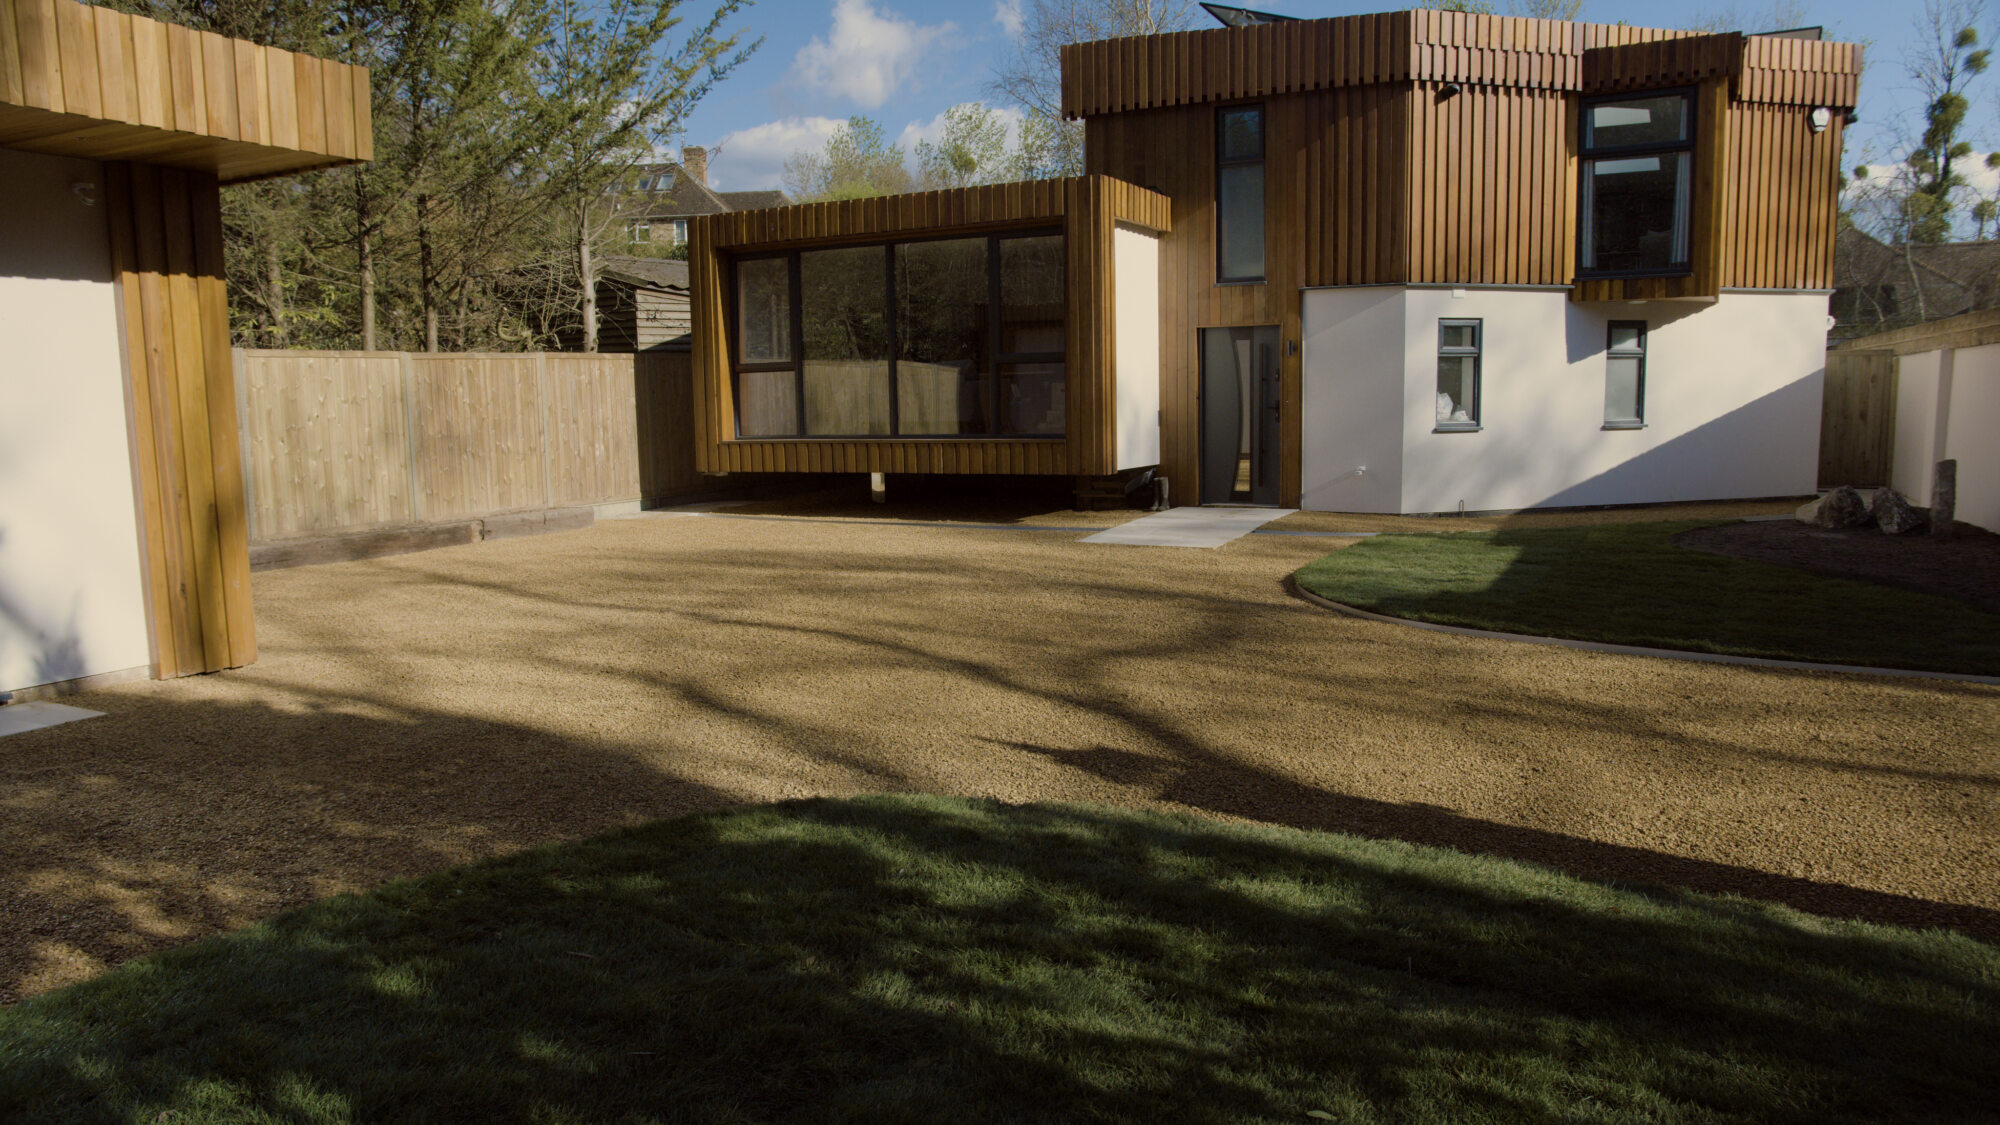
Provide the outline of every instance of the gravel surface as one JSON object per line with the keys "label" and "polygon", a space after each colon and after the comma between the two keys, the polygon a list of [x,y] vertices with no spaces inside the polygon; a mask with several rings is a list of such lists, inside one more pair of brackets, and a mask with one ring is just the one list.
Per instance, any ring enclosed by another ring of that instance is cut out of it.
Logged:
{"label": "gravel surface", "polygon": [[109,716],[0,740],[0,1000],[56,988],[148,951],[243,925],[300,902],[523,847],[726,803],[897,790],[1174,807],[1229,817],[1385,835],[1543,862],[1590,876],[1741,892],[1829,913],[2000,935],[2000,690],[1974,685],[1753,669],[1515,645],[1351,619],[1307,605],[1287,592],[1286,575],[1341,541],[1255,535],[1212,551],[1083,545],[1068,533],[649,516],[558,534],[255,575],[263,659],[237,672],[87,693],[69,700]]}

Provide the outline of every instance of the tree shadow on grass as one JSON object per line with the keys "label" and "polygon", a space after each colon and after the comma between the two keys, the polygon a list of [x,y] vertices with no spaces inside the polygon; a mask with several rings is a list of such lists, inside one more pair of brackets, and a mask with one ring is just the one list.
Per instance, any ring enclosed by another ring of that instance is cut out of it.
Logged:
{"label": "tree shadow on grass", "polygon": [[250,931],[180,949],[0,1014],[0,1117],[31,1110],[37,1120],[290,1120],[807,1121],[1298,1120],[1317,1109],[1343,1120],[1994,1120],[1986,1094],[2000,1002],[1994,950],[1962,938],[1823,922],[1754,904],[1614,891],[1530,868],[1398,845],[1095,809],[901,797],[795,803],[698,816],[531,852],[312,906]]}

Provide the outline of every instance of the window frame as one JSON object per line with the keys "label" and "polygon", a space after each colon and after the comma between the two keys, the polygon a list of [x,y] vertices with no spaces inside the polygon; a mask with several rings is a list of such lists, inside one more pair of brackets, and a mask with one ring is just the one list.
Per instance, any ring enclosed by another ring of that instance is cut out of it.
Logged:
{"label": "window frame", "polygon": [[[1435,420],[1433,433],[1454,433],[1477,432],[1483,429],[1483,348],[1484,340],[1483,317],[1442,317],[1438,319],[1436,356],[1440,359],[1451,357],[1472,357],[1473,364],[1470,422],[1453,422],[1441,419]],[[1473,331],[1473,344],[1469,347],[1446,346],[1445,331],[1453,327],[1470,327]],[[1435,419],[1435,374],[1433,384],[1433,413]]]}
{"label": "window frame", "polygon": [[[1214,229],[1216,285],[1266,284],[1268,277],[1268,134],[1269,118],[1267,106],[1263,101],[1219,106],[1214,115],[1215,194]],[[1223,169],[1254,166],[1267,173],[1259,177],[1266,197],[1259,204],[1260,227],[1259,232],[1261,272],[1253,276],[1230,276],[1225,272],[1224,211],[1222,204]],[[1225,152],[1226,132],[1222,123],[1225,116],[1253,109],[1258,115],[1259,148],[1255,157],[1228,157]]]}
{"label": "window frame", "polygon": [[[1606,375],[1605,398],[1608,415],[1610,392],[1610,360],[1614,358],[1631,358],[1637,360],[1637,384],[1635,390],[1636,419],[1629,421],[1604,418],[1602,428],[1606,430],[1636,430],[1646,428],[1646,382],[1648,322],[1641,320],[1615,320],[1607,322],[1606,337]],[[1620,350],[1613,343],[1616,333],[1621,328],[1637,328],[1637,348]]]}
{"label": "window frame", "polygon": [[[729,255],[727,259],[725,337],[732,402],[733,441],[996,441],[1067,441],[1068,413],[1066,404],[1063,432],[1054,434],[1017,434],[1001,431],[1000,368],[1013,364],[1054,363],[1063,365],[1065,381],[1069,376],[1068,346],[1072,329],[1068,321],[1067,234],[1060,225],[928,234],[918,237],[867,240]],[[916,243],[971,240],[986,242],[988,310],[987,340],[990,365],[985,393],[989,432],[975,434],[943,433],[904,434],[900,430],[899,336],[897,315],[896,246]],[[880,248],[884,261],[889,409],[889,433],[807,434],[801,254],[812,251]],[[1003,333],[1000,243],[1008,240],[1055,236],[1063,242],[1064,351],[1001,352]],[[743,361],[739,272],[744,262],[779,259],[787,262],[790,333],[789,361]],[[742,432],[740,375],[779,371],[793,373],[795,428],[794,433],[746,436]]]}
{"label": "window frame", "polygon": [[[1693,272],[1695,220],[1693,202],[1696,180],[1695,158],[1701,120],[1699,114],[1700,102],[1697,87],[1681,86],[1669,88],[1627,91],[1583,98],[1577,121],[1578,193],[1576,278],[1588,280],[1690,276]],[[1684,204],[1676,199],[1676,216],[1685,215],[1688,260],[1663,267],[1629,270],[1588,268],[1585,264],[1585,251],[1592,241],[1589,186],[1591,168],[1597,160],[1681,153],[1685,162],[1688,198]],[[1591,111],[1595,106],[1646,99],[1678,97],[1684,101],[1685,138],[1677,141],[1659,141],[1620,145],[1588,145]]]}

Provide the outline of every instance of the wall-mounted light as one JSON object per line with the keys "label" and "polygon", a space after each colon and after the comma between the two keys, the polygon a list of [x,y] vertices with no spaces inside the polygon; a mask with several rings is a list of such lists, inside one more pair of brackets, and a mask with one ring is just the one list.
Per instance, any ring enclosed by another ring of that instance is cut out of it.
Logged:
{"label": "wall-mounted light", "polygon": [[1808,120],[1812,132],[1816,134],[1824,131],[1831,122],[1831,110],[1827,107],[1821,106],[1811,110]]}
{"label": "wall-mounted light", "polygon": [[72,192],[80,201],[86,207],[94,206],[96,201],[95,195],[97,188],[95,183],[79,181],[72,184]]}
{"label": "wall-mounted light", "polygon": [[1440,100],[1444,99],[1448,99],[1457,95],[1462,91],[1461,85],[1456,82],[1447,82],[1440,87],[1439,94]]}

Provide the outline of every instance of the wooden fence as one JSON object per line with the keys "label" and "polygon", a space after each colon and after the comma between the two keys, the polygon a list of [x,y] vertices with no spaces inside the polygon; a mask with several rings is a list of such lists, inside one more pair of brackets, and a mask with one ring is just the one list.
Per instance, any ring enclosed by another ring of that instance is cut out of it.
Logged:
{"label": "wooden fence", "polygon": [[691,372],[686,354],[414,353],[237,350],[236,354],[244,472],[253,541],[354,529],[468,519],[498,512],[640,501],[695,492],[704,486],[694,467]]}
{"label": "wooden fence", "polygon": [[1884,351],[1834,351],[1827,354],[1822,412],[1818,480],[1819,487],[1887,485],[1893,468],[1897,382],[1894,354]]}

